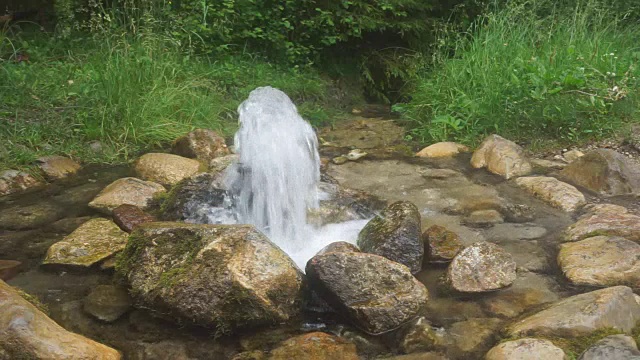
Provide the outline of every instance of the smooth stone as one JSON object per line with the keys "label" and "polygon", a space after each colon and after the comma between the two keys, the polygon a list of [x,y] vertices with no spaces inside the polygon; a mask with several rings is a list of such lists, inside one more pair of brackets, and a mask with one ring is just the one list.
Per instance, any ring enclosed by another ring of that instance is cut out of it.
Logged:
{"label": "smooth stone", "polygon": [[597,193],[601,195],[610,196],[636,194],[640,194],[640,166],[621,154],[609,149],[598,149],[583,156],[574,161],[557,175],[575,185],[580,186]]}
{"label": "smooth stone", "polygon": [[529,177],[520,177],[515,180],[516,184],[530,193],[534,196],[539,198],[550,205],[566,212],[574,212],[582,206],[586,204],[586,200],[583,194],[573,186],[551,177],[537,176],[531,176]]}
{"label": "smooth stone", "polygon": [[640,360],[640,352],[633,337],[620,334],[606,337],[597,342],[587,349],[577,360]]}
{"label": "smooth stone", "polygon": [[322,255],[317,255],[310,259],[306,266],[307,278],[312,288],[342,316],[367,333],[375,335],[388,332],[401,326],[416,317],[428,301],[428,292],[424,285],[413,277],[408,267],[374,254],[349,252],[332,252]]}
{"label": "smooth stone", "polygon": [[118,360],[122,358],[118,351],[77,334],[67,331],[22,297],[18,292],[3,281],[0,281],[0,317],[0,356],[4,355],[6,359],[37,359],[60,360],[84,360],[88,359],[101,360]]}
{"label": "smooth stone", "polygon": [[428,146],[419,151],[416,155],[418,157],[434,158],[447,157],[452,157],[459,154],[459,153],[468,152],[469,148],[467,146],[453,142],[440,142]]}
{"label": "smooth stone", "polygon": [[350,161],[356,161],[366,156],[368,153],[360,149],[355,149],[353,150],[352,150],[344,156]]}
{"label": "smooth stone", "polygon": [[457,234],[442,226],[437,225],[433,225],[423,232],[422,237],[425,247],[425,256],[428,262],[438,263],[451,261],[459,251],[461,251],[464,247]]}
{"label": "smooth stone", "polygon": [[196,175],[201,170],[201,164],[199,161],[172,154],[158,153],[149,153],[140,157],[136,162],[134,166],[137,175],[142,179],[155,182],[167,186],[172,186],[184,179]]}
{"label": "smooth stone", "polygon": [[401,201],[391,204],[371,220],[367,224],[360,232],[358,236],[357,244],[361,251],[379,255],[407,266],[414,273],[421,271],[424,252],[424,247],[421,236],[421,217],[418,208],[413,203],[406,201]]}
{"label": "smooth stone", "polygon": [[603,236],[595,236],[581,241],[562,244],[557,259],[559,265],[566,278],[575,285],[605,287],[619,285],[626,285],[635,289],[640,289],[640,244],[619,237]]}
{"label": "smooth stone", "polygon": [[487,242],[479,242],[465,248],[456,255],[447,269],[446,279],[446,283],[455,290],[460,292],[471,293],[486,292],[498,290],[509,286],[516,280],[516,264],[510,254],[497,245]]}
{"label": "smooth stone", "polygon": [[494,347],[485,355],[485,360],[567,360],[566,355],[562,349],[556,346],[550,341],[542,339],[530,338],[524,338],[505,342]]}
{"label": "smooth stone", "polygon": [[123,204],[133,205],[145,210],[150,204],[151,200],[158,195],[166,192],[165,188],[159,184],[130,177],[117,180],[105,187],[89,204],[90,207],[106,214],[111,214],[114,209]]}
{"label": "smooth stone", "polygon": [[635,242],[640,243],[640,216],[635,215],[620,211],[617,207],[602,207],[596,209],[596,211],[584,215],[575,223],[569,226],[562,234],[562,240],[566,242],[577,241],[596,236],[619,236]]}
{"label": "smooth stone", "polygon": [[497,135],[490,135],[483,141],[479,147],[473,154],[470,165],[474,168],[482,168],[486,167],[489,172],[499,175],[507,179],[514,177],[529,175],[532,171],[532,166],[526,155],[521,147],[513,142],[501,137]]}
{"label": "smooth stone", "polygon": [[22,264],[20,261],[12,260],[0,260],[0,280],[7,281],[16,276],[20,272],[20,268]]}
{"label": "smooth stone", "polygon": [[340,241],[331,243],[320,250],[316,255],[322,255],[334,252],[361,252],[356,245],[344,241]]}
{"label": "smooth stone", "polygon": [[316,360],[358,360],[359,358],[354,344],[346,340],[339,337],[320,332],[313,332],[289,339],[280,344],[279,346],[272,350],[268,358],[270,360],[312,359]]}
{"label": "smooth stone", "polygon": [[337,156],[339,157],[335,157],[330,161],[336,165],[341,165],[346,163],[349,161],[347,157],[345,156]]}
{"label": "smooth stone", "polygon": [[143,211],[138,207],[134,205],[124,204],[114,209],[112,214],[114,222],[124,231],[130,233],[136,228],[141,225],[145,223],[156,221],[154,217],[147,213]]}
{"label": "smooth stone", "polygon": [[512,324],[507,330],[509,336],[577,337],[590,334],[598,330],[611,328],[630,333],[635,327],[640,318],[640,303],[630,288],[625,286],[615,286],[569,297],[553,304],[546,309]]}
{"label": "smooth stone", "polygon": [[447,354],[454,359],[469,359],[480,354],[485,352],[494,344],[498,337],[498,333],[502,326],[502,320],[493,318],[475,318],[452,324],[447,330],[447,334],[452,344],[447,347]]}
{"label": "smooth stone", "polygon": [[7,170],[0,172],[0,196],[3,196],[24,191],[43,185],[42,182],[31,175],[25,172],[14,170]]}
{"label": "smooth stone", "polygon": [[99,285],[92,290],[84,300],[83,307],[85,311],[99,320],[107,322],[112,322],[116,320],[126,313],[132,307],[132,301],[126,289],[122,287],[111,285]]}
{"label": "smooth stone", "polygon": [[564,153],[563,156],[564,160],[568,163],[572,163],[573,162],[579,158],[585,155],[584,153],[576,149],[574,149]]}
{"label": "smooth stone", "polygon": [[540,159],[531,159],[532,166],[549,171],[554,170],[561,170],[567,166],[567,164],[563,162],[550,160]]}
{"label": "smooth stone", "polygon": [[487,228],[504,222],[504,218],[498,211],[494,210],[477,210],[464,217],[461,222],[466,226],[476,228]]}
{"label": "smooth stone", "polygon": [[61,156],[44,156],[46,157],[41,157],[36,160],[38,166],[49,180],[56,180],[68,177],[68,176],[76,174],[81,167],[80,164],[69,158]]}
{"label": "smooth stone", "polygon": [[207,225],[165,222],[151,222],[138,227],[131,235],[125,249],[118,259],[115,271],[130,284],[130,293],[136,302],[158,316],[182,323],[211,327],[221,333],[233,331],[238,329],[285,322],[299,315],[302,301],[303,276],[293,261],[285,253],[251,225]]}
{"label": "smooth stone", "polygon": [[46,201],[36,204],[23,206],[17,205],[6,207],[0,211],[0,228],[12,230],[23,230],[39,228],[59,220],[62,216],[63,210],[58,204]]}
{"label": "smooth stone", "polygon": [[129,236],[110,220],[101,218],[94,218],[84,223],[73,232],[62,240],[52,245],[48,250],[42,265],[57,266],[65,266],[85,268],[92,266],[114,255],[125,248]]}
{"label": "smooth stone", "polygon": [[196,129],[175,140],[172,146],[172,153],[188,158],[194,158],[206,164],[210,163],[214,159],[231,154],[226,144],[224,138],[214,131],[209,129]]}

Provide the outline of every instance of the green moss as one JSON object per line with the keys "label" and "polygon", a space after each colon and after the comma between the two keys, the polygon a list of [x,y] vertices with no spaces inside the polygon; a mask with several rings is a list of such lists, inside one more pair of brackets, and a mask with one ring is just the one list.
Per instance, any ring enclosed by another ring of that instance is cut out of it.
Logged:
{"label": "green moss", "polygon": [[30,303],[48,316],[49,314],[49,310],[47,305],[42,303],[36,296],[28,294],[23,290],[19,288],[15,288],[15,289],[21,297]]}
{"label": "green moss", "polygon": [[115,270],[116,275],[124,279],[126,279],[136,261],[139,257],[139,255],[144,247],[147,240],[142,234],[140,230],[136,230],[130,235],[126,246],[123,251],[116,255]]}

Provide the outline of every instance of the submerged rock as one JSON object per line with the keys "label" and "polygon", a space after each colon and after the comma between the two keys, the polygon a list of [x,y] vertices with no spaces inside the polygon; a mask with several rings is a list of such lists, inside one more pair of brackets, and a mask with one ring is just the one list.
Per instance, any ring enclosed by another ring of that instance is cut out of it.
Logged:
{"label": "submerged rock", "polygon": [[494,344],[498,337],[498,333],[501,328],[502,320],[493,318],[475,318],[452,324],[447,330],[451,343],[447,348],[447,354],[455,359],[470,359],[486,351]]}
{"label": "submerged rock", "polygon": [[12,260],[0,260],[0,280],[7,281],[12,278],[19,273],[22,264],[20,261]]}
{"label": "submerged rock", "polygon": [[299,314],[302,294],[302,275],[291,259],[251,225],[203,225],[163,222],[155,222],[142,225],[133,232],[125,250],[119,258],[115,270],[129,281],[132,295],[138,304],[150,309],[160,316],[167,316],[176,321],[213,327],[219,332],[227,332],[237,328],[284,322]]}
{"label": "submerged rock", "polygon": [[618,236],[640,243],[640,217],[626,212],[626,209],[614,205],[612,206],[603,206],[592,208],[592,211],[579,218],[577,222],[567,228],[563,233],[562,237],[565,242],[582,240],[590,237],[602,235],[609,236]]}
{"label": "submerged rock", "polygon": [[597,330],[611,328],[630,333],[640,319],[640,303],[630,288],[625,286],[615,286],[569,297],[554,304],[547,309],[530,316],[511,325],[508,329],[509,336],[533,336],[576,337],[590,334]]}
{"label": "submerged rock", "polygon": [[448,268],[446,277],[446,281],[455,291],[471,293],[494,291],[508,286],[512,284],[516,278],[516,264],[510,254],[497,245],[487,242],[478,242],[460,251],[454,258]]}
{"label": "submerged rock", "polygon": [[576,285],[603,286],[627,285],[635,289],[640,289],[640,245],[625,238],[605,236],[596,236],[581,241],[562,244],[558,256],[558,263],[562,271],[569,281]]}
{"label": "submerged rock", "polygon": [[67,266],[85,268],[96,264],[112,256],[123,249],[127,242],[127,234],[123,231],[114,223],[108,219],[98,218],[94,218],[84,223],[73,232],[62,240],[54,244],[48,249],[43,265]]}
{"label": "submerged rock", "polygon": [[140,157],[135,164],[135,170],[139,177],[143,179],[159,183],[165,186],[172,186],[184,179],[200,173],[201,165],[199,161],[172,154],[158,153],[149,153]]}
{"label": "submerged rock", "polygon": [[150,204],[152,198],[167,191],[162,186],[156,183],[142,180],[135,178],[130,177],[117,180],[107,186],[89,203],[89,207],[97,210],[103,213],[110,215],[113,210],[119,206],[125,204],[137,206],[142,209],[146,209]]}
{"label": "submerged rock", "polygon": [[0,196],[8,195],[14,193],[20,192],[43,185],[41,181],[38,180],[31,175],[27,173],[21,171],[13,170],[6,170],[1,172],[0,173]]}
{"label": "submerged rock", "polygon": [[640,166],[634,163],[623,155],[613,150],[607,149],[598,149],[583,156],[574,161],[558,174],[569,182],[600,194],[610,196],[633,194],[640,194]]}
{"label": "submerged rock", "polygon": [[531,272],[527,272],[519,275],[512,285],[506,289],[486,295],[479,302],[486,313],[491,316],[501,318],[513,318],[542,305],[552,303],[558,301],[560,297],[555,290],[557,285],[551,278],[543,275],[539,275]]}
{"label": "submerged rock", "polygon": [[45,226],[58,220],[63,216],[63,209],[58,205],[52,202],[46,201],[36,204],[23,206],[17,205],[6,207],[0,211],[0,229],[19,230],[33,229]]}
{"label": "submerged rock", "polygon": [[506,179],[530,174],[532,171],[532,166],[523,149],[513,142],[496,135],[491,135],[485,139],[477,150],[473,154],[471,161],[471,166],[475,168],[481,168],[486,167],[489,172],[500,175]]}
{"label": "submerged rock", "polygon": [[84,300],[84,305],[83,307],[85,311],[101,321],[112,322],[118,319],[130,309],[132,305],[131,299],[126,289],[118,286],[108,285],[99,285],[93,289],[90,293]]}
{"label": "submerged rock", "polygon": [[399,330],[397,335],[398,339],[398,347],[400,351],[407,354],[412,353],[424,352],[436,350],[444,345],[444,339],[432,326],[426,318],[421,316]]}
{"label": "submerged rock", "polygon": [[633,337],[620,334],[606,337],[592,345],[580,356],[578,360],[640,360],[640,352]]}
{"label": "submerged rock", "polygon": [[516,340],[503,342],[490,350],[485,356],[485,360],[563,360],[568,359],[562,349],[554,345],[551,341],[533,338],[523,338]]}
{"label": "submerged rock", "polygon": [[133,231],[137,227],[145,223],[156,221],[154,217],[147,213],[146,213],[136,206],[127,204],[123,204],[113,210],[113,218],[115,223],[123,230],[129,233]]}
{"label": "submerged rock", "polygon": [[78,163],[71,159],[61,156],[45,156],[37,159],[38,166],[43,172],[48,179],[52,180],[56,180],[68,177],[69,175],[73,175],[78,172],[81,167]]}
{"label": "submerged rock", "polygon": [[175,140],[172,147],[172,151],[174,154],[189,158],[194,158],[206,164],[210,163],[214,159],[224,156],[229,155],[230,153],[223,137],[219,135],[214,131],[209,129],[196,129]]}
{"label": "submerged rock", "polygon": [[412,203],[405,201],[401,201],[392,204],[383,210],[380,215],[371,220],[359,233],[357,244],[361,251],[379,255],[408,266],[414,274],[421,270],[424,251],[424,246],[421,239],[421,218],[417,207]]}
{"label": "submerged rock", "polygon": [[433,225],[422,234],[422,238],[425,248],[425,255],[428,262],[436,263],[445,262],[450,262],[458,252],[462,250],[464,247],[457,234],[442,226],[437,225]]}
{"label": "submerged rock", "polygon": [[461,153],[470,151],[467,146],[453,142],[440,142],[428,146],[419,151],[416,155],[418,157],[435,158],[448,157],[452,157]]}
{"label": "submerged rock", "polygon": [[88,359],[103,360],[120,360],[121,356],[118,351],[77,334],[67,331],[26,300],[14,289],[2,281],[0,281],[0,334],[0,356],[4,359],[37,359],[60,360],[84,360]]}
{"label": "submerged rock", "polygon": [[504,222],[502,215],[496,210],[478,210],[474,211],[462,219],[461,223],[468,227],[479,228],[487,228]]}
{"label": "submerged rock", "polygon": [[342,338],[324,333],[320,332],[313,332],[289,339],[281,343],[279,346],[272,350],[268,360],[282,360],[303,359],[326,360],[358,360],[359,358],[354,344]]}
{"label": "submerged rock", "polygon": [[515,180],[517,185],[525,189],[535,196],[555,207],[567,212],[573,212],[582,206],[586,204],[586,200],[583,194],[573,186],[551,177],[537,176],[521,177]]}
{"label": "submerged rock", "polygon": [[428,292],[424,285],[414,278],[406,266],[389,260],[383,257],[366,253],[344,252],[333,252],[314,256],[306,265],[306,274],[312,288],[320,294],[334,309],[361,329],[370,334],[379,334],[394,330],[414,318],[425,305],[428,299]]}

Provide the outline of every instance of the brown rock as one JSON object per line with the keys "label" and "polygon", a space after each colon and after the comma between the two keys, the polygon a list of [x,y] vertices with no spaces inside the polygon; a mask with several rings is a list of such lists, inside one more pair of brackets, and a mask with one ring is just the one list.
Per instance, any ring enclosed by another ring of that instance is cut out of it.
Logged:
{"label": "brown rock", "polygon": [[424,148],[415,155],[421,157],[433,158],[446,157],[451,157],[456,155],[462,152],[468,152],[469,148],[461,144],[456,143],[452,142],[441,142],[430,145]]}
{"label": "brown rock", "polygon": [[547,340],[531,338],[525,338],[516,340],[504,342],[491,349],[485,356],[485,360],[563,360],[568,359],[563,350]]}
{"label": "brown rock", "polygon": [[123,230],[130,233],[137,227],[145,223],[156,221],[154,217],[147,213],[146,213],[136,206],[127,204],[124,204],[119,206],[113,210],[113,219],[116,224]]}
{"label": "brown rock", "polygon": [[179,138],[173,143],[172,152],[178,155],[189,158],[194,158],[206,164],[208,164],[213,159],[227,155],[230,153],[223,137],[219,135],[214,131],[209,129],[197,129]]}
{"label": "brown rock", "polygon": [[502,176],[507,179],[514,177],[527,175],[532,172],[532,166],[521,147],[514,143],[497,135],[491,135],[484,140],[480,146],[474,153],[471,160],[471,166],[475,168],[481,168],[485,167],[491,172]]}
{"label": "brown rock", "polygon": [[273,350],[268,358],[270,360],[314,359],[315,360],[358,360],[359,358],[357,354],[355,345],[341,338],[320,332],[313,332],[286,340],[279,346]]}
{"label": "brown rock", "polygon": [[38,166],[44,173],[47,178],[51,180],[55,180],[65,178],[70,175],[76,174],[81,167],[78,163],[71,159],[61,156],[45,156],[37,159]]}
{"label": "brown rock", "polygon": [[398,331],[398,348],[405,354],[432,351],[443,346],[444,344],[444,339],[436,331],[425,317],[419,317],[409,324],[405,326]]}
{"label": "brown rock", "polygon": [[516,264],[510,254],[497,245],[487,242],[478,242],[460,251],[454,258],[448,268],[446,278],[447,283],[456,291],[471,293],[493,291],[506,287],[512,284],[516,278]]}
{"label": "brown rock", "polygon": [[118,351],[77,334],[68,332],[27,301],[22,298],[18,292],[4,282],[0,280],[0,355],[6,355],[8,359],[36,359],[59,360],[84,360],[88,359],[101,360],[120,360],[121,356]]}
{"label": "brown rock", "polygon": [[6,170],[1,172],[0,173],[0,196],[2,196],[27,190],[36,187],[43,185],[41,181],[38,180],[31,175],[27,173],[21,171],[13,170]]}
{"label": "brown rock", "polygon": [[0,260],[0,280],[7,281],[12,278],[19,273],[21,264],[23,264],[19,261],[11,260]]}
{"label": "brown rock", "polygon": [[465,225],[469,227],[480,228],[487,228],[504,222],[502,215],[496,210],[478,210],[474,211],[467,216],[463,218],[461,222]]}
{"label": "brown rock", "polygon": [[238,161],[239,156],[235,154],[231,154],[212,159],[209,163],[209,173],[216,174],[220,173],[226,170],[233,163]]}
{"label": "brown rock", "polygon": [[577,189],[573,186],[551,177],[537,176],[531,176],[529,177],[520,177],[515,180],[517,185],[525,189],[535,196],[555,207],[567,212],[574,212],[586,203],[584,195]]}
{"label": "brown rock", "polygon": [[585,155],[584,153],[576,149],[565,152],[563,155],[564,160],[568,163],[574,162],[576,160],[581,157]]}
{"label": "brown rock", "polygon": [[99,285],[93,289],[88,296],[84,299],[83,306],[85,311],[101,321],[112,322],[118,319],[130,309],[132,305],[131,299],[126,289],[118,286],[110,285]]}
{"label": "brown rock", "polygon": [[166,192],[164,187],[156,183],[129,177],[125,178],[119,179],[110,184],[101,191],[96,198],[89,203],[90,207],[107,214],[111,214],[114,209],[121,205],[126,204],[133,205],[143,209],[147,208],[154,196]]}
{"label": "brown rock", "polygon": [[464,247],[457,234],[439,225],[433,225],[424,232],[423,232],[422,237],[425,247],[425,254],[429,262],[437,263],[442,262],[450,262],[460,250],[462,250]]}
{"label": "brown rock", "polygon": [[475,318],[464,321],[455,323],[449,328],[447,332],[452,343],[447,352],[452,357],[458,359],[470,359],[488,350],[495,342],[498,337],[498,333],[503,322],[499,319],[491,318]]}
{"label": "brown rock", "polygon": [[135,164],[135,170],[139,177],[145,180],[156,182],[165,186],[172,186],[184,179],[200,173],[201,165],[199,161],[171,154],[159,153],[149,153],[140,157]]}

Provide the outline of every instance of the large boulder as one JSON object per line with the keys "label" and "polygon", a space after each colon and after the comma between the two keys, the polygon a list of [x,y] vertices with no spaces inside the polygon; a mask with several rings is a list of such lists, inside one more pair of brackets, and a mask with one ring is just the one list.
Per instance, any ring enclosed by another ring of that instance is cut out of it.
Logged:
{"label": "large boulder", "polygon": [[428,146],[419,151],[416,155],[418,157],[434,158],[451,157],[463,152],[467,152],[470,150],[467,146],[453,142],[440,142]]}
{"label": "large boulder", "polygon": [[562,244],[558,256],[558,263],[562,271],[570,282],[577,285],[596,286],[603,287],[619,285],[626,285],[636,289],[640,289],[640,244],[619,237],[601,236],[596,236],[581,241]]}
{"label": "large boulder", "polygon": [[54,244],[48,249],[43,265],[60,267],[61,266],[81,268],[87,268],[99,263],[111,257],[124,248],[127,242],[128,235],[110,220],[101,218],[94,218],[84,223],[69,235],[62,240]]}
{"label": "large boulder", "polygon": [[189,158],[194,158],[206,164],[208,164],[213,159],[227,155],[230,153],[225,142],[225,139],[214,131],[209,129],[196,129],[174,141],[172,148],[174,154]]}
{"label": "large boulder", "polygon": [[77,334],[67,331],[48,317],[36,307],[27,301],[14,289],[1,280],[0,283],[0,358],[8,360],[13,359],[82,360],[92,359],[97,360],[120,360],[121,356],[118,351]]}
{"label": "large boulder", "polygon": [[359,358],[354,344],[342,338],[324,333],[320,332],[313,332],[289,339],[281,343],[279,346],[272,350],[268,360],[282,360],[303,359],[326,360],[358,360]]}
{"label": "large boulder", "polygon": [[640,352],[633,337],[625,335],[619,334],[609,336],[602,339],[591,346],[580,356],[578,360],[640,360]]}
{"label": "large boulder", "polygon": [[220,333],[243,327],[284,322],[297,315],[300,309],[303,275],[287,255],[251,225],[202,225],[166,222],[155,222],[142,225],[133,232],[126,247],[116,265],[116,271],[129,282],[134,300],[140,305],[150,309],[160,316],[167,316],[173,320],[216,328]]}
{"label": "large boulder", "polygon": [[558,180],[552,177],[538,176],[531,176],[529,177],[520,177],[515,180],[517,185],[528,191],[533,195],[553,206],[567,212],[573,212],[582,206],[586,204],[586,200],[583,194],[573,186]]}
{"label": "large boulder", "polygon": [[546,309],[512,324],[507,331],[510,336],[519,336],[576,337],[590,334],[595,331],[610,328],[629,333],[633,330],[640,319],[640,303],[631,289],[625,286],[615,286],[569,297],[558,302]]}
{"label": "large boulder", "polygon": [[533,168],[523,149],[513,142],[496,135],[491,135],[484,140],[479,147],[473,154],[470,165],[474,168],[481,168],[486,167],[488,171],[508,179],[515,177],[527,175],[531,173]]}
{"label": "large boulder", "polygon": [[490,350],[485,356],[485,360],[564,360],[568,359],[563,350],[548,340],[532,338],[523,338],[518,340],[507,341],[499,344]]}
{"label": "large boulder", "polygon": [[613,150],[607,149],[598,149],[578,158],[558,174],[572,184],[580,186],[602,195],[611,196],[630,194],[640,194],[640,166],[634,163],[623,155]]}
{"label": "large boulder", "polygon": [[43,185],[42,182],[35,178],[31,175],[25,172],[14,170],[7,170],[0,172],[0,196],[2,196],[23,191]]}
{"label": "large boulder", "polygon": [[197,174],[201,170],[202,166],[199,161],[172,154],[160,153],[149,153],[140,157],[136,162],[134,167],[137,175],[141,178],[145,180],[156,182],[165,186],[172,186],[184,179]]}
{"label": "large boulder", "polygon": [[408,268],[403,265],[373,254],[352,252],[332,252],[315,256],[306,264],[306,274],[312,288],[337,311],[343,316],[364,331],[370,334],[381,334],[395,329],[415,318],[428,301],[428,292],[424,285],[414,278]]}
{"label": "large boulder", "polygon": [[106,214],[110,215],[115,208],[124,204],[133,205],[145,210],[150,204],[151,200],[156,196],[166,192],[165,188],[159,184],[153,182],[140,180],[132,177],[118,179],[104,188],[89,204],[90,207]]}
{"label": "large boulder", "polygon": [[471,293],[485,292],[498,290],[509,286],[516,280],[516,264],[511,255],[500,247],[492,243],[486,242],[478,242],[467,247],[458,253],[453,259],[448,268],[446,276],[446,282],[455,290],[460,292]]}
{"label": "large boulder", "polygon": [[562,237],[565,242],[582,240],[590,237],[602,235],[611,236],[618,236],[640,243],[640,217],[626,212],[626,209],[615,205],[603,204],[597,207],[593,207],[575,223],[569,226],[563,233]]}
{"label": "large boulder", "polygon": [[415,274],[421,270],[424,251],[424,247],[421,237],[421,217],[418,209],[412,202],[400,201],[390,205],[368,223],[361,231],[358,236],[357,244],[362,251],[382,256],[405,265]]}
{"label": "large boulder", "polygon": [[81,167],[78,163],[71,159],[61,156],[45,156],[37,159],[38,166],[49,180],[55,180],[65,178],[78,172]]}

